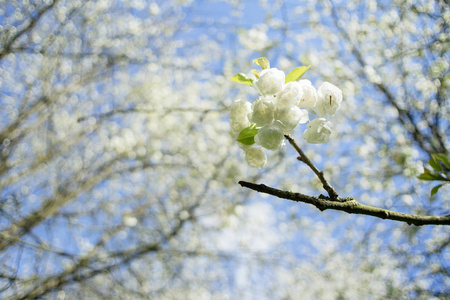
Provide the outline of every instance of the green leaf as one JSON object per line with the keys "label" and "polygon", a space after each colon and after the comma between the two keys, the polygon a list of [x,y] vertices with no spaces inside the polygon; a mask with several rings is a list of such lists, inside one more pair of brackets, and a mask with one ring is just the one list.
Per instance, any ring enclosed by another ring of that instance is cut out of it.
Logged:
{"label": "green leaf", "polygon": [[258,71],[253,69],[251,70],[253,74],[254,74],[256,78],[259,78],[260,76],[260,71]]}
{"label": "green leaf", "polygon": [[442,172],[443,170],[439,162],[433,154],[431,158],[428,162],[428,163],[435,171]]}
{"label": "green leaf", "polygon": [[253,60],[253,63],[255,63],[259,65],[262,69],[268,69],[270,68],[270,64],[268,60],[266,59],[268,58],[263,57]]}
{"label": "green leaf", "polygon": [[289,73],[286,77],[285,79],[285,83],[286,83],[299,80],[304,74],[311,66],[310,65],[308,66],[304,66],[296,68]]}
{"label": "green leaf", "polygon": [[251,86],[253,85],[253,79],[252,79],[248,77],[244,74],[242,72],[231,77],[230,80],[233,81],[240,83],[242,83]]}
{"label": "green leaf", "polygon": [[435,186],[431,191],[431,196],[434,196],[438,191],[444,184],[442,184]]}
{"label": "green leaf", "polygon": [[442,162],[445,166],[446,167],[449,169],[450,169],[450,158],[445,155],[446,154],[439,153],[441,154],[433,154],[432,157]]}
{"label": "green leaf", "polygon": [[430,170],[426,169],[425,168],[425,172],[419,175],[417,178],[423,180],[431,181],[435,180],[446,181],[446,178],[437,173],[431,172]]}
{"label": "green leaf", "polygon": [[252,145],[255,143],[254,138],[254,137],[259,131],[259,129],[257,129],[255,124],[252,124],[252,125],[242,130],[239,135],[236,141],[241,143],[245,145]]}

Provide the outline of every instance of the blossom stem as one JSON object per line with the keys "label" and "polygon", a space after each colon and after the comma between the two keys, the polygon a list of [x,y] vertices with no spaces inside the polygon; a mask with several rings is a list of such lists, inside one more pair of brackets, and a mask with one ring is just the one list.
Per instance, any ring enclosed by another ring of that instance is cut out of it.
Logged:
{"label": "blossom stem", "polygon": [[290,135],[285,135],[285,137],[294,148],[297,152],[299,155],[298,160],[301,161],[310,167],[313,172],[314,172],[321,182],[323,187],[327,192],[331,200],[336,201],[340,198],[339,197],[336,191],[329,183],[325,178],[323,172],[318,169],[311,161]]}

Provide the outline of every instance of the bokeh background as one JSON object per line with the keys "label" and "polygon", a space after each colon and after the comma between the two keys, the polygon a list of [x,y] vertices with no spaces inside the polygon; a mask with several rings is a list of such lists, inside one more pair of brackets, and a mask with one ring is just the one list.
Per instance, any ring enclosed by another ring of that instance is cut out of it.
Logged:
{"label": "bokeh background", "polygon": [[295,151],[288,146],[270,154],[268,164],[262,169],[248,168],[229,125],[227,108],[237,98],[252,100],[257,96],[252,88],[228,80],[239,71],[251,75],[252,59],[266,56],[274,66],[287,72],[302,64],[313,66],[304,76],[317,87],[326,80],[343,89],[344,103],[332,120],[335,128],[328,145],[308,145],[302,140],[303,124],[292,135],[342,196],[351,196],[365,204],[414,214],[449,215],[449,186],[445,186],[432,198],[429,192],[434,185],[417,179],[432,152],[449,155],[449,36],[450,10],[447,0],[343,1],[253,1],[34,0],[0,0],[0,297],[6,299],[444,299],[450,297],[450,229],[444,226],[415,227],[397,222],[330,211],[321,212],[308,205],[262,195],[240,187],[236,182],[245,180],[316,196],[324,192],[311,170],[297,161]]}

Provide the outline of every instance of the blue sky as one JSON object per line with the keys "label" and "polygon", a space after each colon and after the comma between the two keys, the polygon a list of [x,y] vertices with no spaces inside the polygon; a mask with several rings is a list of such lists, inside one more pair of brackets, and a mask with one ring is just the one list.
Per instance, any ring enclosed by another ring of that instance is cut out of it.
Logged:
{"label": "blue sky", "polygon": [[[301,23],[301,17],[294,14],[295,8],[302,6],[301,2],[286,2],[280,7],[270,12],[271,3],[267,9],[260,8],[259,1],[243,1],[239,10],[234,11],[231,4],[221,1],[194,1],[192,6],[183,8],[184,17],[180,24],[180,32],[175,34],[174,39],[183,41],[186,46],[178,48],[176,53],[180,58],[187,59],[201,50],[202,36],[219,42],[223,51],[218,51],[209,64],[216,76],[223,75],[224,68],[232,66],[232,73],[249,72],[251,68],[257,68],[255,64],[251,65],[251,59],[266,55],[274,67],[288,66],[287,72],[298,64],[307,53],[321,50],[320,38],[311,37],[310,42],[306,43],[296,40],[295,33],[310,32]],[[252,217],[256,220],[261,216],[252,214],[252,210],[266,213],[273,208],[273,229],[279,234],[285,226],[296,226],[290,239],[283,244],[300,262],[307,248],[310,259],[323,246],[339,246],[338,250],[344,252],[353,250],[354,243],[365,246],[365,232],[370,236],[369,242],[384,243],[389,247],[395,232],[409,230],[392,221],[381,221],[372,217],[349,215],[339,212],[328,211],[322,212],[305,204],[300,204],[252,193],[246,202],[247,190],[239,189],[236,182],[229,190],[237,192],[230,201],[235,201],[240,196],[250,210],[240,222],[251,226]],[[354,103],[353,112],[336,116],[336,132],[342,135],[338,141],[331,141],[329,145],[308,145],[302,143],[312,156],[320,169],[327,168],[331,171],[331,183],[337,185],[341,196],[354,196],[372,200],[379,197],[379,206],[387,205],[384,190],[375,191],[368,196],[368,189],[359,186],[361,175],[358,170],[359,165],[369,164],[358,154],[358,148],[370,144],[362,135],[356,138],[349,133],[357,132],[358,119],[344,123],[347,116],[358,113],[358,107],[364,103],[365,98],[358,98],[361,94],[370,96],[374,90],[363,87]],[[295,151],[288,145],[278,153],[271,153],[268,166],[274,168],[274,172],[253,169],[245,173],[240,173],[236,181],[260,174],[258,182],[315,195],[326,192],[312,188],[314,175],[297,161]],[[78,247],[77,242],[71,239],[75,235],[83,236],[88,240],[97,241],[102,231],[101,223],[105,220],[115,225],[122,221],[119,213],[109,220],[107,214],[87,215],[79,218],[80,224],[69,224],[63,218],[54,220],[47,225],[36,228],[34,233],[45,239],[55,240],[55,245],[73,253],[80,253],[87,250]],[[95,91],[104,96],[104,101],[89,112],[96,113],[107,108],[124,108],[136,104],[122,101],[125,90],[114,94],[113,86],[121,84],[122,77],[115,77],[106,83],[99,83]],[[238,36],[249,29],[264,25],[268,26],[267,33],[269,40],[276,42],[272,48],[259,51],[244,50]],[[128,187],[134,183],[131,175],[117,180],[128,189],[115,190],[114,200],[124,198],[124,203],[117,206],[117,210],[123,210],[140,204],[131,202],[132,196]],[[236,83],[229,84],[230,88],[225,99],[218,101],[228,106],[235,97],[246,97],[250,100],[257,95],[251,87],[241,87]],[[315,84],[324,81],[324,67],[318,62],[304,76]],[[330,240],[319,246],[311,237],[325,227],[331,229]],[[97,203],[91,201],[92,193],[76,198],[83,207],[95,211]],[[423,245],[410,246],[407,233],[402,233],[401,244],[415,252],[425,250]],[[398,187],[414,185],[414,179],[398,176],[392,180]],[[196,74],[192,78],[207,86],[219,87],[216,83],[210,84],[204,74]],[[23,256],[21,271],[27,272],[27,262],[36,258],[32,249],[29,257]],[[432,235],[433,227],[419,229],[418,238],[422,239]],[[400,201],[400,195],[392,204],[394,209],[412,209]],[[19,185],[2,189],[2,197],[20,190]],[[426,201],[426,190],[415,196],[420,204],[434,205]],[[0,104],[12,93],[9,86],[3,86]],[[96,188],[97,192],[108,191],[110,181],[103,181]],[[20,213],[25,213],[39,205],[38,201],[34,203],[26,203]],[[136,183],[145,186],[145,180],[153,180],[156,173],[151,173],[146,177],[139,178]],[[348,159],[341,169],[336,170],[328,165],[340,163],[341,156]],[[36,197],[43,198],[45,192],[52,193],[45,187],[37,187]],[[284,31],[284,27],[273,28],[277,23],[277,19],[290,25],[289,31]],[[128,126],[131,118],[125,121],[120,114],[115,125]],[[127,70],[133,76],[139,74],[140,65],[134,65]],[[87,91],[77,105],[90,104]],[[372,229],[379,226],[383,222],[384,229],[373,235],[369,234]],[[237,160],[239,164],[244,164],[243,154],[239,153],[231,159]],[[170,175],[190,178],[189,169],[185,169],[177,175]],[[355,187],[347,188],[346,175],[355,181]],[[133,15],[145,18],[147,14],[137,10],[132,10]],[[357,251],[359,261],[364,259],[365,249]],[[295,137],[300,139],[304,126],[295,131]],[[352,241],[348,234],[349,231],[359,233]],[[201,101],[208,101],[208,92],[203,92]],[[70,213],[73,207],[63,207],[62,212]],[[74,233],[66,234],[72,226],[78,226]],[[194,127],[196,131],[204,130],[201,123]],[[227,188],[222,186],[219,190],[227,196]],[[2,217],[1,223],[4,227],[9,221]],[[242,254],[243,249],[235,248],[235,254]],[[268,13],[271,17],[270,24],[265,24]],[[136,241],[137,237],[130,233],[130,240]],[[160,2],[161,9],[170,2]],[[223,112],[221,121],[226,120],[227,114]],[[229,152],[237,152],[236,144]],[[439,212],[447,212],[444,204]],[[34,238],[28,237],[27,242],[35,242]],[[171,196],[165,195],[160,199],[167,200]],[[285,53],[292,54],[291,58],[284,57]],[[442,265],[448,268],[448,263],[443,260]],[[335,46],[342,46],[342,41],[338,41]],[[94,132],[89,135],[94,138],[98,136]],[[168,183],[173,179],[167,173]],[[348,64],[355,62],[346,57]],[[55,271],[60,269],[61,265],[56,265]],[[2,120],[7,119],[5,110]],[[1,67],[9,67],[5,62]],[[190,79],[185,78],[181,85]],[[148,217],[145,222],[152,223]],[[52,263],[53,257],[46,261]],[[50,231],[51,224],[56,226]],[[437,203],[443,203],[440,197]],[[449,253],[444,250],[444,257]],[[90,231],[89,226],[96,227]],[[375,159],[380,159],[374,154]]]}

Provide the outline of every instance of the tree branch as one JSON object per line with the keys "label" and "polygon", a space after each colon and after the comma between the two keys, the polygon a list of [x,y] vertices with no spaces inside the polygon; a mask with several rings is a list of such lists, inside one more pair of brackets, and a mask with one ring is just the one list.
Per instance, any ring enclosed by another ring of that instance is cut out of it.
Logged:
{"label": "tree branch", "polygon": [[[402,108],[396,99],[395,95],[391,92],[385,83],[372,83],[373,86],[384,95],[388,103],[392,105],[397,110],[398,114],[397,119],[412,137],[415,142],[426,152],[430,154],[435,153],[443,153],[447,154],[449,152],[439,133],[438,129],[435,130],[431,129],[431,136],[428,136],[420,127],[414,116],[417,111],[412,108]],[[367,62],[362,51],[358,48],[358,44],[354,42],[346,29],[338,23],[340,19],[335,5],[331,2],[331,15],[335,26],[341,35],[350,47],[350,51],[362,69],[369,64]],[[440,141],[437,145],[433,142],[433,137],[439,141]],[[367,77],[362,71],[361,76],[367,79]],[[434,116],[439,117],[438,112]]]}
{"label": "tree branch", "polygon": [[323,187],[327,192],[329,196],[332,200],[336,200],[339,198],[337,193],[335,189],[331,186],[325,178],[322,171],[319,171],[317,168],[306,155],[296,143],[294,139],[289,135],[285,135],[285,137],[289,142],[295,149],[300,156],[296,159],[303,162],[310,167],[317,176],[321,182],[323,186]]}
{"label": "tree branch", "polygon": [[192,112],[196,113],[205,114],[212,112],[220,112],[225,111],[225,108],[214,109],[210,108],[204,108],[206,109],[191,107],[166,107],[161,109],[147,108],[137,108],[115,109],[108,112],[102,113],[96,115],[79,117],[77,120],[78,122],[82,122],[92,117],[99,119],[103,119],[111,117],[115,115],[121,114],[136,113],[150,114],[151,113],[163,113],[165,114],[175,112]]}
{"label": "tree branch", "polygon": [[422,216],[404,213],[396,212],[388,210],[365,205],[358,202],[353,198],[340,198],[333,200],[324,196],[314,197],[298,193],[276,189],[262,184],[257,184],[244,181],[238,181],[241,186],[263,193],[269,194],[281,198],[291,200],[297,202],[301,202],[313,205],[322,211],[329,209],[344,211],[350,214],[357,214],[368,215],[383,219],[387,219],[397,221],[404,222],[418,226],[427,225],[450,225],[450,215],[444,216]]}
{"label": "tree branch", "polygon": [[353,198],[340,198],[335,190],[325,178],[323,172],[318,169],[306,155],[289,134],[284,136],[300,155],[297,159],[309,166],[320,180],[324,188],[328,193],[329,197],[322,195],[318,197],[309,196],[304,194],[281,190],[270,187],[263,184],[259,184],[243,181],[238,182],[241,186],[263,193],[269,194],[281,198],[313,205],[322,211],[329,209],[344,211],[350,214],[357,214],[368,215],[384,219],[388,219],[396,221],[404,222],[418,226],[427,225],[450,225],[450,215],[444,216],[422,216],[397,212],[365,205],[358,202]]}
{"label": "tree branch", "polygon": [[27,33],[31,32],[38,22],[43,16],[46,12],[55,6],[60,0],[54,0],[53,2],[46,6],[41,9],[42,10],[37,11],[36,16],[31,18],[29,23],[22,29],[20,30],[5,43],[5,45],[2,45],[2,49],[0,51],[0,60],[2,60],[6,55],[10,53],[11,48],[14,42],[20,38],[23,35]]}

